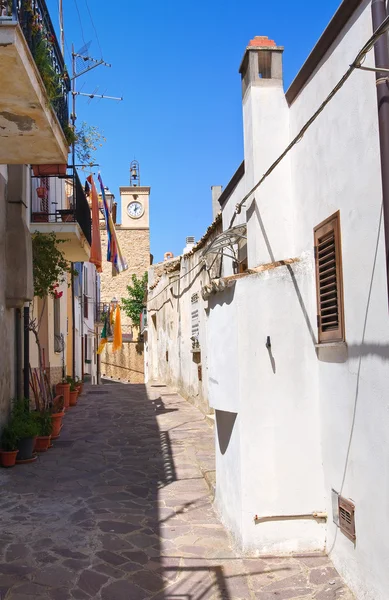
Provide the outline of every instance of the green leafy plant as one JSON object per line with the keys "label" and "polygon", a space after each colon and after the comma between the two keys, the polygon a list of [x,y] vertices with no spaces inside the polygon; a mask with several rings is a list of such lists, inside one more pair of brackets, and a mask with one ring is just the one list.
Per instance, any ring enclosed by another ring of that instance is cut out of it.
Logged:
{"label": "green leafy plant", "polygon": [[129,298],[122,298],[121,302],[123,309],[127,316],[131,318],[133,325],[140,327],[140,315],[145,305],[144,301],[147,288],[148,276],[146,271],[140,279],[134,273],[132,276],[132,285],[128,285],[127,288]]}
{"label": "green leafy plant", "polygon": [[52,431],[52,424],[51,413],[48,411],[44,411],[40,412],[36,411],[36,412],[31,413],[33,418],[36,422],[38,427],[38,436],[47,436],[51,435]]}
{"label": "green leafy plant", "polygon": [[16,434],[15,429],[12,424],[8,424],[3,430],[1,438],[1,447],[4,451],[8,451],[8,452],[17,450],[18,438]]}
{"label": "green leafy plant", "polygon": [[33,48],[33,53],[34,59],[44,83],[49,101],[52,103],[63,95],[62,92],[62,87],[61,78],[54,68],[50,53],[50,41],[46,38],[41,30],[35,32],[35,42]]}
{"label": "green leafy plant", "polygon": [[64,133],[67,141],[70,147],[73,143],[77,143],[77,134],[75,131],[74,127],[69,124],[66,124],[63,128]]}
{"label": "green leafy plant", "polygon": [[36,419],[29,410],[29,401],[26,399],[21,399],[14,401],[13,408],[10,421],[8,425],[12,430],[18,441],[22,439],[38,436],[39,432],[39,427]]}
{"label": "green leafy plant", "polygon": [[57,239],[54,233],[44,234],[36,231],[32,236],[33,264],[34,295],[43,298],[50,294],[51,296],[55,297],[56,284],[60,284],[66,281],[66,273],[72,273],[71,263],[65,259],[63,252],[59,249],[59,245],[65,241]]}
{"label": "green leafy plant", "polygon": [[66,381],[66,382],[70,384],[70,391],[76,391],[76,387],[77,383],[71,376],[67,376]]}
{"label": "green leafy plant", "polygon": [[82,121],[81,127],[75,131],[75,147],[77,158],[81,165],[87,166],[96,163],[95,154],[99,147],[102,147],[106,139],[97,127]]}

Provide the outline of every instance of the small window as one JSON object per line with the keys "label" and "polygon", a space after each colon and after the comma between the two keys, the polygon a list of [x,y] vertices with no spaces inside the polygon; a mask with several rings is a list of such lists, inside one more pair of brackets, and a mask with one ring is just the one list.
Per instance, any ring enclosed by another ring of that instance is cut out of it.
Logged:
{"label": "small window", "polygon": [[340,227],[340,215],[339,211],[314,228],[315,260],[317,304],[318,343],[345,341],[344,327],[343,288]]}

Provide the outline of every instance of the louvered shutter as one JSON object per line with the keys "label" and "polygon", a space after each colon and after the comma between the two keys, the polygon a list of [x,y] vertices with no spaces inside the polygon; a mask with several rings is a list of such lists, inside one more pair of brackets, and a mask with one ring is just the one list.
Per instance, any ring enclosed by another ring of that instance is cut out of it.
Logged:
{"label": "louvered shutter", "polygon": [[314,229],[315,258],[317,301],[318,343],[344,341],[343,287],[340,230],[340,222],[339,211]]}

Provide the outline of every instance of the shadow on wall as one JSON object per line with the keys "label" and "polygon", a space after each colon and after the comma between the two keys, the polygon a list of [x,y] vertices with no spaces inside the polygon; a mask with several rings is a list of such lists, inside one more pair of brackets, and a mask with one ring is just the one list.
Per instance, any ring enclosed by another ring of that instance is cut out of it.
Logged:
{"label": "shadow on wall", "polygon": [[235,293],[235,282],[232,286],[227,288],[223,291],[216,294],[212,294],[208,299],[208,310],[215,308],[216,306],[229,305],[233,302],[234,297]]}
{"label": "shadow on wall", "polygon": [[[357,411],[359,400],[360,383],[362,364],[363,358],[370,355],[379,355],[385,362],[389,357],[389,347],[384,344],[365,343],[366,332],[372,292],[377,260],[382,224],[383,209],[381,205],[377,231],[377,235],[372,263],[372,268],[370,282],[367,295],[366,308],[362,329],[361,343],[352,345],[348,348],[349,358],[359,358],[356,379],[356,383],[354,404],[349,436],[345,463],[340,487],[337,492],[342,495],[347,475],[351,452],[354,432],[357,416]],[[332,552],[336,544],[338,532],[337,528],[331,548],[328,549],[328,555]],[[365,398],[365,402],[369,402],[369,398]]]}
{"label": "shadow on wall", "polygon": [[237,416],[237,413],[228,412],[226,411],[216,410],[215,415],[218,441],[221,454],[224,455],[227,450],[231,437]]}

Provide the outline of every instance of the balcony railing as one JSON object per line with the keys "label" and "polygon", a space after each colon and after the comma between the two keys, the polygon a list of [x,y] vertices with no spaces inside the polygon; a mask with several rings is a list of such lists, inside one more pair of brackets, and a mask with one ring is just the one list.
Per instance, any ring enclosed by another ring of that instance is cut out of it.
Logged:
{"label": "balcony railing", "polygon": [[63,129],[68,123],[68,94],[70,90],[70,81],[63,58],[45,0],[0,0],[0,21],[15,21],[19,23],[28,46],[43,80],[50,103]]}
{"label": "balcony railing", "polygon": [[31,223],[45,223],[76,222],[80,227],[87,241],[91,246],[91,211],[83,188],[75,168],[73,174],[64,176],[60,178],[56,176],[42,177],[32,177],[31,194]]}
{"label": "balcony railing", "polygon": [[96,302],[95,305],[95,323],[98,324],[104,324],[109,310],[109,305],[108,303]]}

